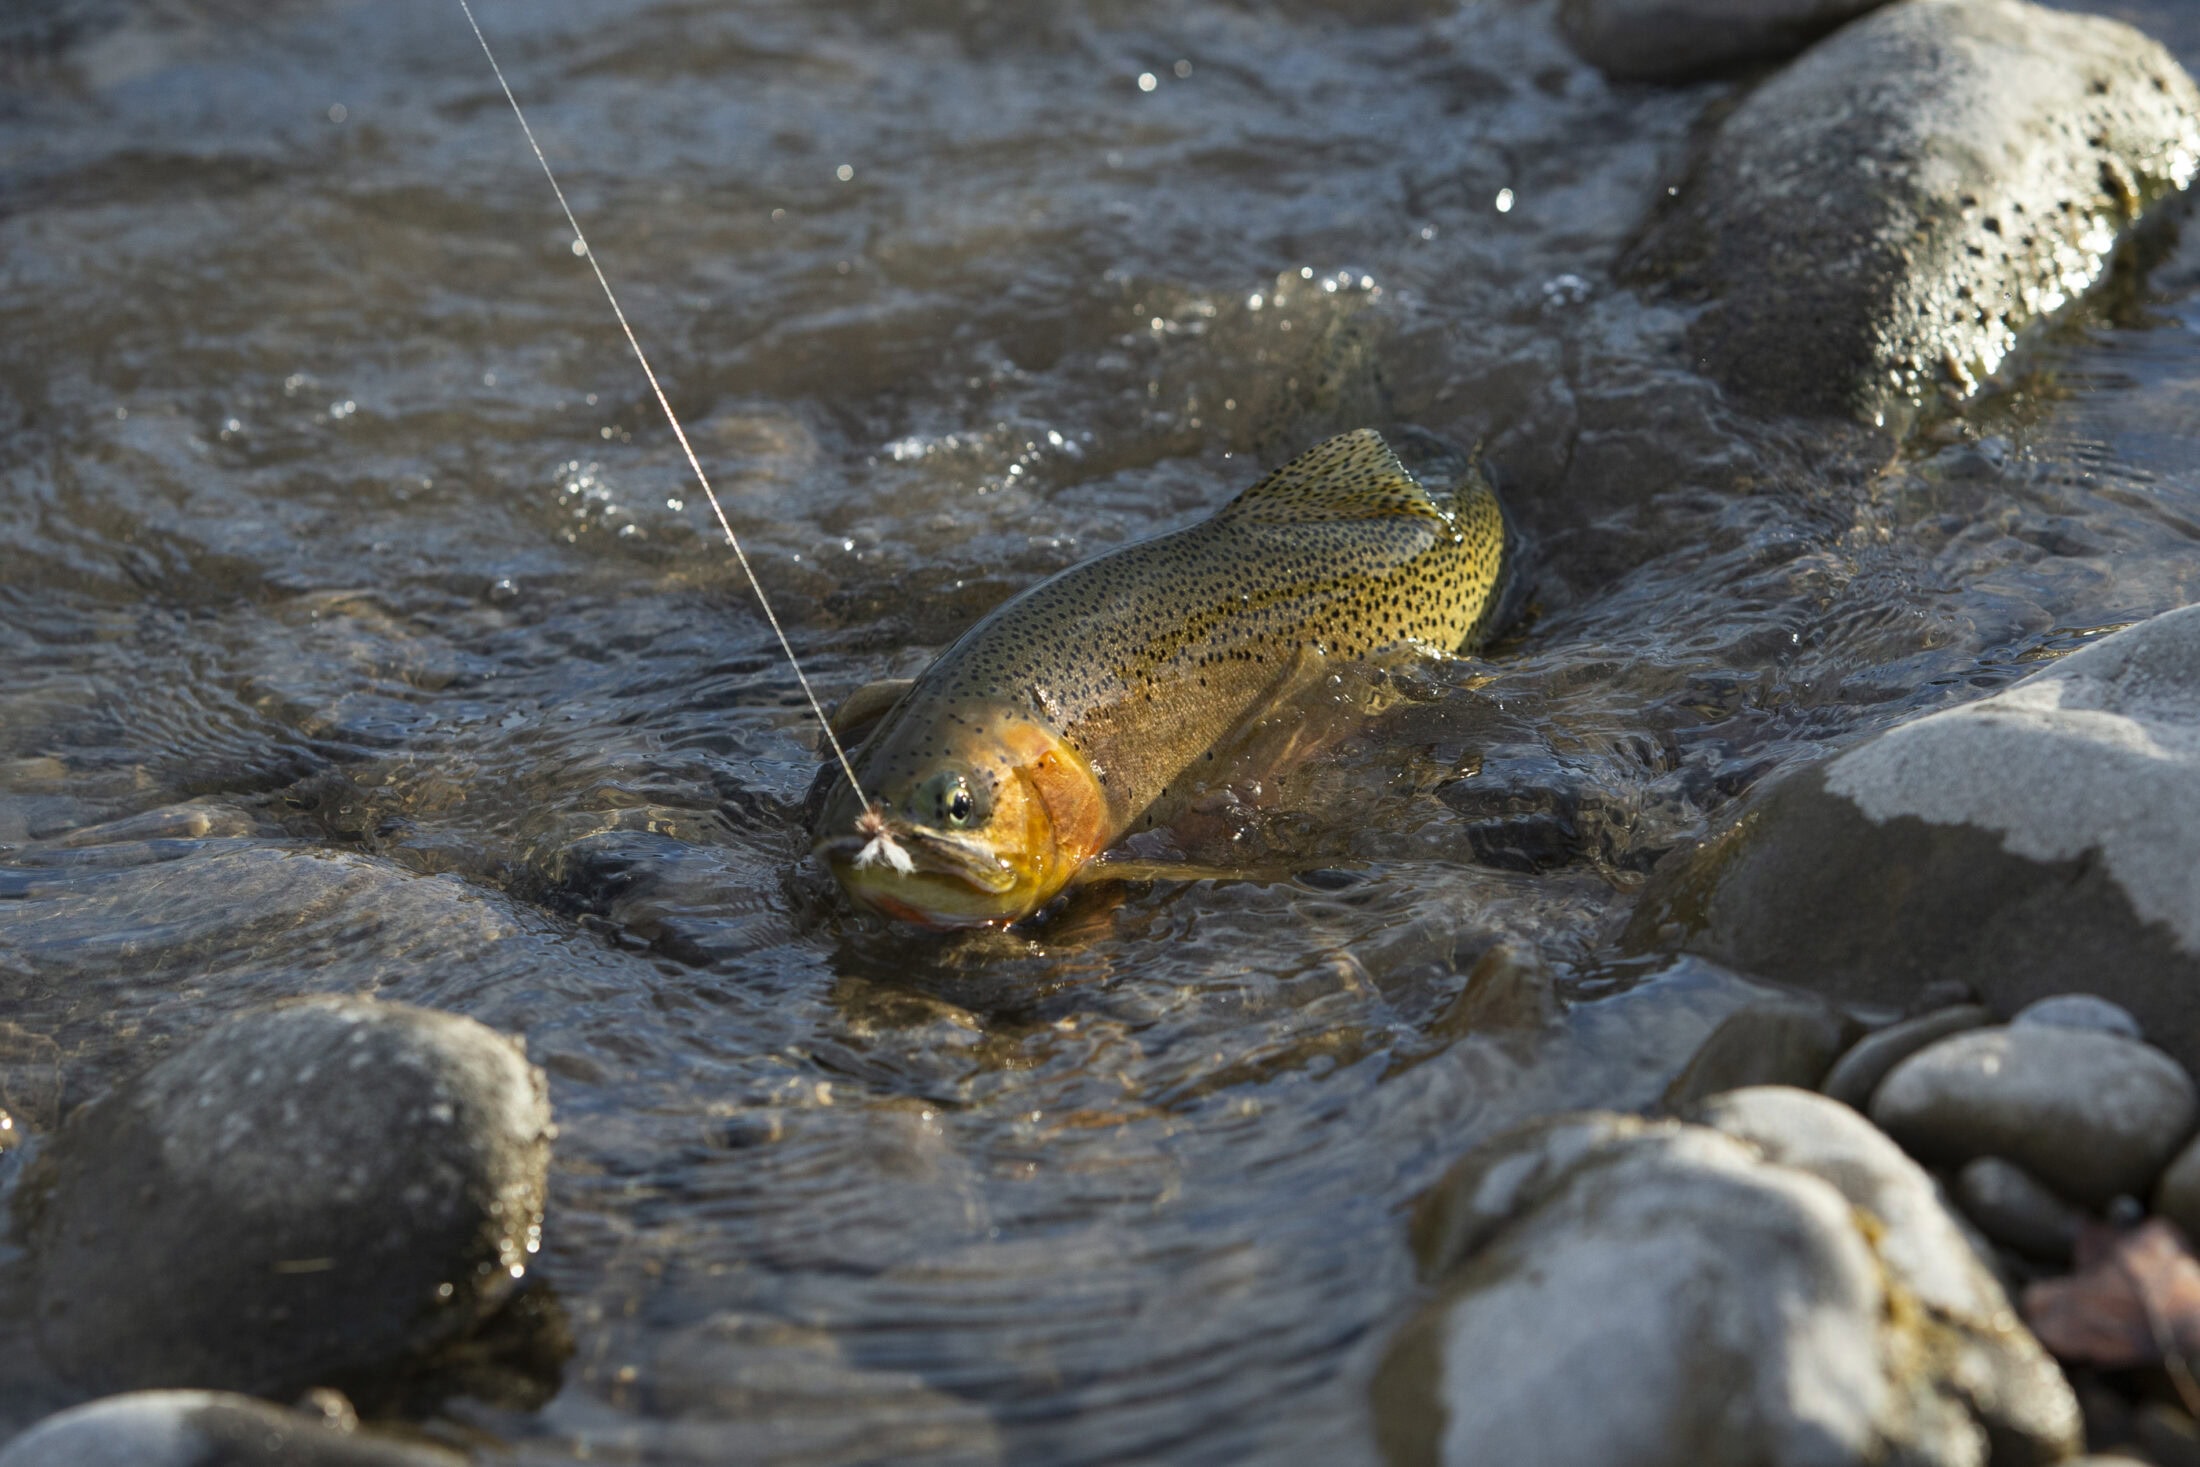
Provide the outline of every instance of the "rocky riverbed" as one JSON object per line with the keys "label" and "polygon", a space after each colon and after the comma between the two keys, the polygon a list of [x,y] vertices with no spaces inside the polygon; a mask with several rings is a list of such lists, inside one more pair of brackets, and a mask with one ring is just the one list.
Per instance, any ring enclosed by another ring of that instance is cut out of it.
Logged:
{"label": "rocky riverbed", "polygon": [[814,732],[452,3],[30,0],[0,16],[0,1463],[1045,1462],[2023,1463],[2200,1460],[2194,720],[2200,692],[2200,257],[2183,201],[2200,159],[2200,20],[2176,2],[1633,0],[1229,4],[497,3],[479,9],[812,671],[830,695],[913,670],[1002,597],[1089,553],[1195,520],[1310,440],[1371,422],[1431,466],[1480,450],[1523,535],[1524,615],[1482,655],[1386,673],[1332,757],[1276,778],[1254,770],[1164,854],[1261,875],[1094,890],[1010,932],[916,937],[855,916],[802,854]]}

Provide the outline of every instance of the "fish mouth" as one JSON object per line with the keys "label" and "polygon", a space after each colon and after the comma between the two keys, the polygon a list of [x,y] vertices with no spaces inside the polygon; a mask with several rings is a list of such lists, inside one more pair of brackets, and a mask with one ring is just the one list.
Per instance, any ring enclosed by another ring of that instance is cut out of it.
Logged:
{"label": "fish mouth", "polygon": [[[991,896],[1003,896],[1015,888],[1019,877],[1013,867],[982,842],[972,838],[892,820],[888,825],[889,836],[902,846],[916,866],[916,877],[949,878]],[[812,852],[843,871],[854,867],[876,837],[855,833],[818,840]]]}

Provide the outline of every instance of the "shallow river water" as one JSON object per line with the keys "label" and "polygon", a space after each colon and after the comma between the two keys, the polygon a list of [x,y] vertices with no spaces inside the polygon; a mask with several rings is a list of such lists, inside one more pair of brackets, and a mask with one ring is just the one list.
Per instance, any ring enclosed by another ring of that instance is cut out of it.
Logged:
{"label": "shallow river water", "polygon": [[[222,1014],[298,993],[368,990],[518,1031],[552,1080],[559,1135],[533,1339],[423,1408],[437,1431],[528,1462],[1366,1462],[1360,1392],[1373,1347],[1414,1290],[1401,1209],[1467,1143],[1510,1119],[1571,1104],[1646,1104],[1748,987],[1695,963],[1659,972],[1600,954],[1648,864],[1757,782],[1920,711],[1980,695],[2111,628],[2200,597],[2200,244],[2166,236],[1992,397],[1901,446],[1854,430],[1751,422],[1685,369],[1678,317],[1612,284],[1611,261],[1684,163],[1691,126],[1732,87],[1614,89],[1569,58],[1534,5],[888,0],[481,0],[480,13],[812,673],[829,693],[913,670],[992,604],[1058,567],[1206,514],[1292,449],[1365,420],[1477,444],[1532,539],[1530,617],[1480,657],[1396,671],[1342,747],[1186,842],[1266,879],[1101,889],[1010,933],[921,937],[854,916],[802,854],[814,729],[452,0],[27,0],[0,21],[0,1103],[32,1132]],[[1475,964],[1502,942],[1555,981],[1561,1015],[1493,1028],[1454,1007]],[[0,1287],[0,1439],[78,1396],[37,1367],[19,1298]],[[2200,19],[2157,0],[2121,12],[2200,63]]]}

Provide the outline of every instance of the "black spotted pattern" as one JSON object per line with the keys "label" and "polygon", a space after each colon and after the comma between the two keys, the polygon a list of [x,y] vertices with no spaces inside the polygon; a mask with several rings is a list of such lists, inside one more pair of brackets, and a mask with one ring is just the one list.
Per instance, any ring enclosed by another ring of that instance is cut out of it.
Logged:
{"label": "black spotted pattern", "polygon": [[[920,793],[945,767],[962,772],[987,808],[1009,769],[992,736],[1013,721],[1035,720],[1065,736],[1093,765],[1106,791],[1113,833],[1121,833],[1193,762],[1288,681],[1318,673],[1324,663],[1410,645],[1453,652],[1487,632],[1507,548],[1496,497],[1477,477],[1448,504],[1435,503],[1374,430],[1359,430],[1324,442],[1273,473],[1201,524],[1110,552],[1065,570],[1001,605],[941,654],[857,754],[865,789],[907,819],[936,824]],[[859,810],[843,783],[825,817],[824,834],[848,828]]]}

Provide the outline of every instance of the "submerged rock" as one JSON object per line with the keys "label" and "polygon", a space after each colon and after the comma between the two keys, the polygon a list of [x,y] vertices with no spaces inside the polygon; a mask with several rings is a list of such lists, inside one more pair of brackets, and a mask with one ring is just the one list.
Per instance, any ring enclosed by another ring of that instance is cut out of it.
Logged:
{"label": "submerged rock", "polygon": [[1846,21],[1884,4],[1886,0],[1563,0],[1558,15],[1560,29],[1577,54],[1609,76],[1624,80],[1674,81],[1746,63],[1788,57]]}
{"label": "submerged rock", "polygon": [[2176,1149],[2191,1135],[2200,1103],[2192,1078],[2164,1053],[2137,1041],[2096,1031],[2031,1026],[1970,1031],[1936,1043],[1900,1063],[1878,1088],[1871,1105],[1871,1118],[1905,1148],[1929,1164],[1956,1167],[1984,1155],[2011,1160],[2072,1201],[2096,1207],[2119,1195],[2145,1195]]}
{"label": "submerged rock", "polygon": [[1912,721],[1777,785],[1690,852],[1675,853],[1653,874],[1624,939],[1635,950],[1681,949],[1844,1001],[1898,1006],[1929,981],[1963,980],[1999,1015],[2084,982],[2127,1010],[2188,1070],[2200,1062],[2200,608],[2183,608],[2107,637],[2008,689],[1977,702]]}
{"label": "submerged rock", "polygon": [[277,1006],[223,1023],[68,1120],[26,1186],[38,1339],[57,1371],[96,1390],[193,1385],[278,1394],[416,1354],[475,1324],[507,1296],[535,1248],[545,1195],[550,1121],[544,1082],[513,1042],[465,1017],[358,999],[317,999]]}
{"label": "submerged rock", "polygon": [[1391,1462],[1777,1467],[1870,1460],[1959,1464],[1995,1462],[2054,1462],[2078,1450],[2077,1402],[2034,1340],[2014,1323],[2007,1298],[1927,1176],[1848,1109],[1803,1091],[1758,1089],[1719,1097],[1703,1113],[1732,1131],[1598,1113],[1551,1118],[1502,1137],[1463,1160],[1426,1199],[1415,1221],[1416,1246],[1439,1291],[1392,1339],[1371,1386],[1377,1436]]}
{"label": "submerged rock", "polygon": [[1708,303],[1689,333],[1691,351],[1731,392],[1772,410],[1889,420],[1943,389],[1961,397],[1994,372],[2027,328],[2091,288],[2104,273],[2119,237],[2160,199],[2185,188],[2200,160],[2200,91],[2164,48],[2125,24],[2009,0],[1903,0],[1845,27],[1758,89],[1726,118],[1673,204],[1634,251],[1625,273]]}
{"label": "submerged rock", "polygon": [[356,1431],[351,1422],[283,1409],[248,1397],[217,1392],[174,1390],[138,1392],[99,1400],[47,1418],[0,1451],[0,1467],[460,1467],[465,1459],[452,1451]]}

